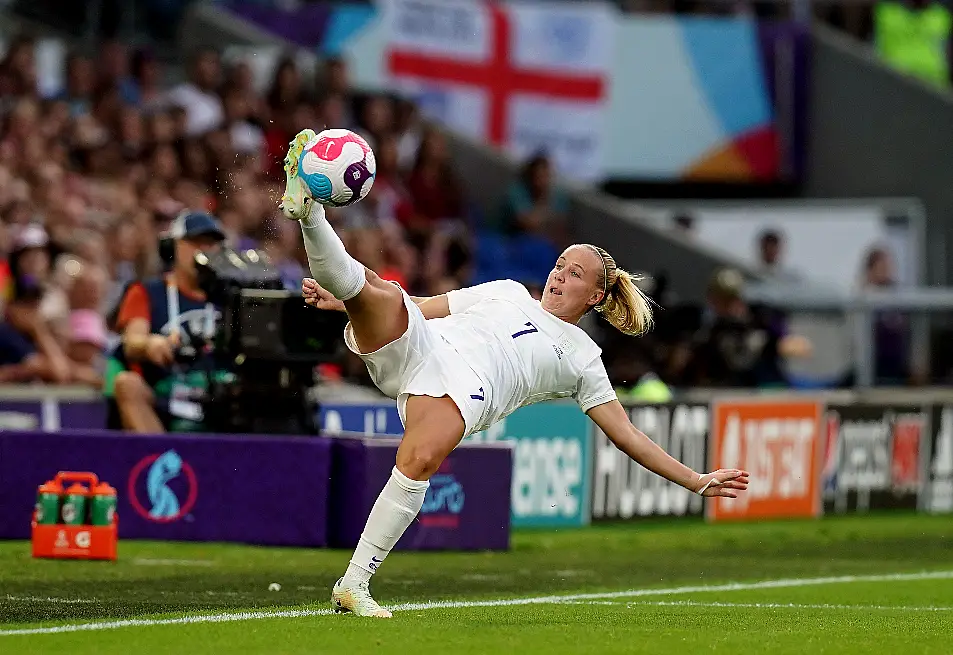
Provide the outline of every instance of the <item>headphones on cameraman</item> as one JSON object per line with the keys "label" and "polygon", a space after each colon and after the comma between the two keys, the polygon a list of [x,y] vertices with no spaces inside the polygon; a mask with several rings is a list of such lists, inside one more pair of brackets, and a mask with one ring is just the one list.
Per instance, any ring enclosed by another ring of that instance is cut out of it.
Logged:
{"label": "headphones on cameraman", "polygon": [[175,241],[184,234],[185,220],[190,211],[186,209],[177,214],[166,231],[159,234],[158,243],[158,254],[163,267],[164,272],[168,272],[172,270],[175,262]]}
{"label": "headphones on cameraman", "polygon": [[158,253],[165,272],[171,271],[175,263],[175,242],[185,236],[187,227],[186,223],[189,216],[194,214],[205,213],[200,211],[192,209],[185,209],[175,216],[167,231],[159,234],[158,245]]}

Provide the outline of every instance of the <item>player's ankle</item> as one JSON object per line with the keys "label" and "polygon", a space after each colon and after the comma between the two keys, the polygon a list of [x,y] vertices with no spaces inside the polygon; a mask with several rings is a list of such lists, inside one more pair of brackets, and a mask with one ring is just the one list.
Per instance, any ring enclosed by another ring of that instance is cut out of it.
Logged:
{"label": "player's ankle", "polygon": [[352,587],[368,583],[374,573],[358,566],[351,562],[348,567],[343,577],[343,583],[345,587]]}
{"label": "player's ankle", "polygon": [[300,221],[303,227],[308,228],[316,227],[321,220],[326,220],[326,212],[324,206],[315,201],[312,201],[307,213]]}

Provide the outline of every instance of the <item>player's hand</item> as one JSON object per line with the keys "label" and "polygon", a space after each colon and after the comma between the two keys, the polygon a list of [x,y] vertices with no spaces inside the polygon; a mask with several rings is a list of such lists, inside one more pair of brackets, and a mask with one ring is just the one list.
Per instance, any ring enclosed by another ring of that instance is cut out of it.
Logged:
{"label": "player's hand", "polygon": [[150,334],[147,339],[144,351],[145,358],[152,363],[160,367],[167,367],[173,364],[176,341],[175,337],[169,337],[159,334]]}
{"label": "player's hand", "polygon": [[749,482],[749,473],[739,469],[720,469],[714,472],[702,475],[694,491],[708,497],[723,497],[736,498],[738,494],[746,490]]}
{"label": "player's hand", "polygon": [[331,311],[346,311],[343,302],[337,299],[329,292],[322,287],[312,278],[304,278],[302,282],[302,294],[307,305],[319,309]]}

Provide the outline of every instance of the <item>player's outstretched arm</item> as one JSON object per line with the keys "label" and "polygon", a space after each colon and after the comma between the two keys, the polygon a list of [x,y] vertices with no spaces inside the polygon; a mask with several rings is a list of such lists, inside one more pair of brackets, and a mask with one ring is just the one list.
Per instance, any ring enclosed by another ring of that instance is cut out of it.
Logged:
{"label": "player's outstretched arm", "polygon": [[749,473],[738,469],[723,469],[705,474],[697,473],[668,454],[644,434],[632,425],[626,412],[617,399],[590,409],[587,414],[602,430],[611,441],[622,451],[645,468],[687,489],[705,496],[716,496],[735,497],[747,488]]}
{"label": "player's outstretched arm", "polygon": [[[315,308],[330,311],[346,311],[344,303],[336,298],[311,278],[304,278],[302,282],[302,294],[306,304]],[[450,315],[449,302],[446,295],[442,294],[434,297],[412,297],[413,301],[419,306],[426,319],[441,318]]]}

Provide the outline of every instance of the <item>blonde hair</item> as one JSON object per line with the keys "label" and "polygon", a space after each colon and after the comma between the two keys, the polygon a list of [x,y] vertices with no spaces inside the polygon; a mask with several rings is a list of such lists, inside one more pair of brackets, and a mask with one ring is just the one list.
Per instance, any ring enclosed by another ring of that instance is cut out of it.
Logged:
{"label": "blonde hair", "polygon": [[641,276],[635,276],[618,267],[614,259],[605,249],[589,244],[583,244],[600,257],[604,268],[599,274],[599,282],[604,292],[604,296],[594,307],[608,322],[623,333],[634,336],[640,335],[652,328],[653,318],[652,302],[638,286],[637,282],[641,280]]}

